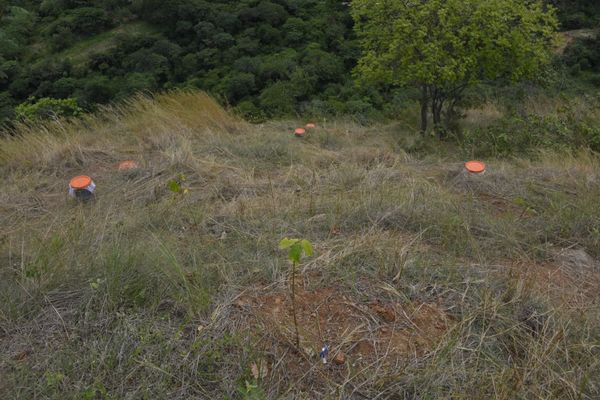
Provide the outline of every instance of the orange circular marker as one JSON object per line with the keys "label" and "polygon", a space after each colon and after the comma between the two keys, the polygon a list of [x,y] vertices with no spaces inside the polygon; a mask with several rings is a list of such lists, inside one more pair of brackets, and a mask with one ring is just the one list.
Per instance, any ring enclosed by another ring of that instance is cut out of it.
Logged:
{"label": "orange circular marker", "polygon": [[299,137],[303,137],[305,133],[306,132],[304,128],[299,128],[295,129],[295,136]]}
{"label": "orange circular marker", "polygon": [[307,123],[306,126],[307,129],[312,129],[316,128],[316,125],[313,123]]}
{"label": "orange circular marker", "polygon": [[72,178],[69,184],[69,195],[82,200],[87,200],[91,198],[96,187],[95,183],[93,181],[89,176],[82,175]]}
{"label": "orange circular marker", "polygon": [[472,160],[474,161],[469,161],[465,163],[465,168],[469,173],[478,174],[482,174],[486,171],[486,166],[484,162],[480,161]]}
{"label": "orange circular marker", "polygon": [[121,162],[120,162],[118,166],[118,169],[123,171],[124,170],[130,170],[138,168],[138,163],[132,160],[126,160]]}
{"label": "orange circular marker", "polygon": [[76,190],[80,190],[88,188],[93,182],[91,178],[88,176],[81,175],[83,176],[77,176],[71,179],[70,183],[70,187]]}

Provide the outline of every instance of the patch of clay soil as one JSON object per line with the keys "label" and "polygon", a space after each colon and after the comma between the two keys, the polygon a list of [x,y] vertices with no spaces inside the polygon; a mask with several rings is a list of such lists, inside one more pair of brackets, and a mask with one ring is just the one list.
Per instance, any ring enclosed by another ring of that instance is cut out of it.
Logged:
{"label": "patch of clay soil", "polygon": [[[438,305],[421,303],[402,304],[395,302],[383,302],[376,300],[359,299],[334,287],[328,287],[307,291],[298,285],[296,292],[296,305],[302,352],[293,358],[292,364],[300,362],[311,363],[319,362],[318,354],[325,343],[330,347],[329,364],[340,366],[348,364],[353,366],[384,365],[397,365],[410,358],[422,357],[432,350],[454,322]],[[237,299],[235,305],[238,313],[243,314],[251,330],[263,334],[265,348],[274,348],[281,347],[294,348],[294,328],[290,296],[286,290],[269,291],[268,289],[256,288],[252,294],[246,294]]]}

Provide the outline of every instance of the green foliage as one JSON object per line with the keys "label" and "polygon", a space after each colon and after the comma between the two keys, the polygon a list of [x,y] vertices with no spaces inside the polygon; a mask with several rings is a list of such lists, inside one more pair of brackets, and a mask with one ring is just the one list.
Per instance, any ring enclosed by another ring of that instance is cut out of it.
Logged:
{"label": "green foliage", "polygon": [[252,101],[243,101],[238,104],[234,111],[243,118],[251,122],[259,123],[260,122],[264,122],[267,118],[260,108],[255,105]]}
{"label": "green foliage", "polygon": [[[442,114],[449,120],[461,114],[452,109],[463,104],[457,100],[464,84],[491,79],[524,79],[536,76],[536,70],[548,60],[548,36],[555,23],[552,14],[535,1],[432,0],[408,7],[406,2],[356,0],[348,8],[348,2],[273,0],[216,1],[192,0],[163,1],[153,0],[107,0],[79,1],[45,0],[36,2],[10,0],[0,7],[0,124],[14,117],[14,106],[26,102],[29,97],[74,98],[88,111],[100,104],[123,99],[139,91],[158,91],[191,86],[207,91],[237,109],[244,118],[258,122],[270,117],[292,116],[307,112],[324,117],[348,114],[363,122],[386,115],[398,115],[398,108],[392,108],[398,85],[429,85],[425,90],[436,125],[441,125]],[[597,6],[581,0],[547,0],[557,6],[564,25],[570,15],[584,15],[586,26],[592,26],[600,13]],[[351,73],[362,53],[353,26],[352,7],[361,41],[367,44],[369,35],[373,37],[356,72],[362,77],[377,83],[355,87]],[[583,78],[592,83],[600,83],[600,78],[586,71],[586,61],[577,59],[572,64],[572,71],[584,71]],[[370,61],[372,49],[384,49],[379,67]],[[419,99],[419,93],[404,88],[411,102]]]}
{"label": "green foliage", "polygon": [[550,58],[548,47],[552,39],[556,24],[552,13],[544,10],[539,2],[508,1],[454,0],[445,1],[439,0],[427,1],[416,7],[400,2],[378,2],[367,0],[353,1],[353,13],[365,52],[359,63],[357,71],[364,77],[399,85],[412,84],[419,85],[433,85],[440,88],[453,88],[461,84],[503,78],[517,80],[526,77],[532,78]]}
{"label": "green foliage", "polygon": [[38,100],[32,99],[25,103],[18,105],[15,109],[17,118],[23,120],[32,121],[50,118],[67,117],[75,117],[81,114],[83,110],[78,105],[76,99],[70,98],[64,99],[42,98]]}
{"label": "green foliage", "polygon": [[295,239],[283,238],[279,244],[279,248],[283,250],[288,250],[288,258],[291,262],[295,264],[299,264],[303,255],[308,256],[313,256],[313,249],[312,245],[308,240],[304,239]]}
{"label": "green foliage", "polygon": [[183,186],[186,179],[184,174],[180,174],[177,178],[169,180],[167,184],[167,188],[173,193],[178,194],[187,194],[189,190],[189,189]]}
{"label": "green foliage", "polygon": [[[351,84],[350,70],[356,59],[356,53],[348,53],[346,49],[356,49],[347,7],[337,2],[248,1],[236,2],[222,0],[210,2],[185,0],[170,2],[143,0],[133,2],[100,0],[81,2],[46,0],[40,2],[19,2],[19,7],[11,7],[0,21],[0,45],[3,57],[0,61],[0,92],[9,92],[11,97],[5,106],[10,116],[12,104],[19,104],[31,97],[74,97],[87,109],[93,110],[95,105],[126,97],[138,91],[167,89],[192,85],[213,93],[231,106],[242,105],[243,114],[255,122],[267,116],[295,115],[310,98],[328,102],[323,93],[329,88],[327,97],[340,98],[341,90]],[[41,69],[59,61],[71,60],[73,69],[59,71],[54,68]],[[3,65],[5,61],[16,62],[17,68],[8,74]],[[144,24],[144,30],[130,28]],[[252,103],[259,111],[249,109]]]}
{"label": "green foliage", "polygon": [[256,383],[252,383],[245,380],[243,387],[237,388],[242,400],[263,400],[267,398],[264,392]]}
{"label": "green foliage", "polygon": [[600,87],[600,35],[591,33],[590,36],[575,40],[572,44],[568,46],[563,55],[563,60],[572,76],[578,77],[581,81],[588,81],[596,87]]}
{"label": "green foliage", "polygon": [[600,151],[600,128],[596,122],[578,118],[572,114],[565,116],[553,115],[545,117],[532,116],[522,117],[515,116],[500,120],[488,127],[469,130],[462,134],[461,145],[465,153],[478,157],[505,157],[519,155],[531,156],[540,149],[550,149],[558,151],[573,150],[579,148],[588,148],[595,151]]}
{"label": "green foliage", "polygon": [[259,97],[259,101],[262,109],[270,116],[284,115],[293,113],[296,100],[293,93],[294,91],[291,83],[283,81],[279,81],[263,90]]}
{"label": "green foliage", "polygon": [[558,15],[563,29],[570,30],[585,28],[596,28],[600,22],[600,3],[593,0],[547,0],[549,4],[554,5],[558,10]]}
{"label": "green foliage", "polygon": [[[440,124],[442,108],[446,106],[450,112],[466,87],[478,82],[504,79],[514,81],[535,77],[551,58],[549,50],[557,23],[552,11],[545,9],[540,1],[504,0],[434,0],[417,3],[394,1],[355,0],[352,4],[352,13],[363,49],[363,54],[356,69],[357,75],[366,80],[396,86],[414,86],[422,89],[422,110],[431,107],[435,125]],[[422,129],[426,130],[426,120],[422,119]]]}

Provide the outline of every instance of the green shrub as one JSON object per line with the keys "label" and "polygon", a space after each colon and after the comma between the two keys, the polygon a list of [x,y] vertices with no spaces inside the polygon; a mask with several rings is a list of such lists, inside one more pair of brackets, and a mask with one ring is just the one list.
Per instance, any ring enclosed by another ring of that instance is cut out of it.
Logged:
{"label": "green shrub", "polygon": [[32,121],[51,118],[64,117],[74,117],[80,115],[83,111],[78,105],[76,100],[72,98],[64,99],[42,98],[36,101],[32,99],[25,103],[20,104],[15,109],[16,115],[20,120]]}
{"label": "green shrub", "polygon": [[534,116],[505,118],[487,127],[465,131],[462,136],[461,147],[469,154],[480,157],[485,156],[504,157],[516,155],[528,155],[539,149],[549,149],[560,150],[586,147],[596,151],[600,151],[600,127],[583,119],[579,119],[569,115],[554,115],[545,117]]}
{"label": "green shrub", "polygon": [[240,103],[238,105],[234,110],[236,114],[240,116],[246,120],[250,122],[258,123],[263,122],[267,119],[265,115],[252,101],[247,100]]}
{"label": "green shrub", "polygon": [[269,116],[282,115],[290,115],[294,113],[295,107],[295,97],[293,93],[293,88],[289,82],[279,81],[270,86],[264,90],[262,92],[259,98],[261,107]]}

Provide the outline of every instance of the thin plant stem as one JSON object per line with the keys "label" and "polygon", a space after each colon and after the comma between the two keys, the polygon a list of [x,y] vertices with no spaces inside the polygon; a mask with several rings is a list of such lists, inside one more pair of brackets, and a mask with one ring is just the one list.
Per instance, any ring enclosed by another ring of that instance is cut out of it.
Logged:
{"label": "thin plant stem", "polygon": [[295,278],[296,264],[294,261],[292,264],[291,288],[291,295],[292,305],[293,319],[295,330],[295,338],[296,346],[299,350],[300,344],[298,326],[296,314],[295,295]]}

